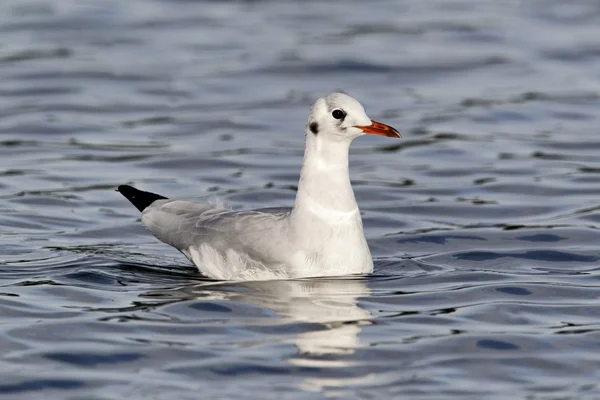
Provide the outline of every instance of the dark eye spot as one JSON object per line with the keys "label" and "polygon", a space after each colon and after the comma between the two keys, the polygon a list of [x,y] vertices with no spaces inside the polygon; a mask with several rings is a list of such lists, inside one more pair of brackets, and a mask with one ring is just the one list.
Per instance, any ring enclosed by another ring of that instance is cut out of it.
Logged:
{"label": "dark eye spot", "polygon": [[340,109],[336,109],[332,111],[332,114],[333,118],[340,120],[342,120],[345,118],[346,114],[345,112]]}
{"label": "dark eye spot", "polygon": [[309,128],[312,133],[316,135],[318,134],[318,123],[314,122],[312,122],[311,124],[310,122]]}

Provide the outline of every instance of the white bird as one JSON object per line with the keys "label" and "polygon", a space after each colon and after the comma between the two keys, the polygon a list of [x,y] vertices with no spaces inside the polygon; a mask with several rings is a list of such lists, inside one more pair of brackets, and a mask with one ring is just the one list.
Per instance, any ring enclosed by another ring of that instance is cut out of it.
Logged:
{"label": "white bird", "polygon": [[360,103],[346,94],[334,93],[317,100],[311,108],[305,130],[305,153],[294,208],[269,208],[246,211],[235,211],[207,202],[200,203],[169,199],[157,194],[139,190],[127,185],[120,185],[117,190],[142,212],[142,223],[160,240],[178,249],[206,276],[221,280],[261,280],[365,274],[373,272],[373,263],[364,233],[360,214],[350,182],[348,160],[350,143],[356,138],[365,134],[376,134],[397,138],[402,137],[397,130],[387,125],[371,120]]}

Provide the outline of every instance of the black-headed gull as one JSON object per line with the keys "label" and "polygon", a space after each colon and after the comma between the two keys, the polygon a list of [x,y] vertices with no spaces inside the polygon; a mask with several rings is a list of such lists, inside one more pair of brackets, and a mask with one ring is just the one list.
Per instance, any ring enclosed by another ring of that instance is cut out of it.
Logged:
{"label": "black-headed gull", "polygon": [[371,120],[360,103],[346,94],[334,93],[317,100],[311,108],[305,130],[305,153],[294,208],[269,208],[247,211],[233,211],[208,202],[200,203],[169,199],[160,195],[139,190],[127,185],[120,185],[117,190],[142,212],[142,223],[160,240],[178,249],[206,276],[221,280],[260,280],[365,274],[373,272],[373,263],[363,230],[362,221],[349,178],[348,159],[350,143],[356,138],[365,134],[375,134],[397,138],[402,137],[397,130],[387,125]]}

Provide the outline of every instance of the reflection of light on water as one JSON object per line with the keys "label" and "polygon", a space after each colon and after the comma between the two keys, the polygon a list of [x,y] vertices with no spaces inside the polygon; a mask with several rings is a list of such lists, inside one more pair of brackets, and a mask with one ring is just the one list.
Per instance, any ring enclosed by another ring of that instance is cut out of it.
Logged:
{"label": "reflection of light on water", "polygon": [[[349,281],[352,285],[327,284],[317,286],[316,289],[307,294],[306,301],[301,302],[301,306],[297,306],[292,309],[292,318],[308,322],[321,323],[325,324],[325,329],[321,330],[301,333],[293,340],[301,354],[314,355],[339,354],[352,354],[359,345],[358,334],[360,330],[359,322],[371,318],[371,314],[357,305],[358,297],[368,295],[366,286],[363,282]],[[322,366],[324,360],[305,359],[311,362],[317,362]],[[302,359],[296,358],[289,361],[296,364]],[[308,365],[304,361],[302,365]]]}
{"label": "reflection of light on water", "polygon": [[[290,363],[297,366],[332,369],[350,367],[358,363],[346,357],[353,354],[360,345],[359,335],[362,325],[371,324],[367,321],[372,317],[369,311],[358,307],[358,298],[371,294],[364,282],[360,281],[342,281],[342,284],[320,286],[312,293],[313,299],[296,317],[325,324],[324,329],[310,332],[299,333],[293,341],[299,350],[298,354],[288,359]],[[372,380],[370,375],[355,377],[337,377],[317,376],[305,378],[300,385],[301,390],[320,392],[335,396],[334,389],[362,383]]]}
{"label": "reflection of light on water", "polygon": [[375,380],[375,374],[368,374],[363,376],[347,378],[307,378],[300,386],[300,388],[306,391],[317,392],[322,392],[330,397],[347,395],[347,392],[343,391],[336,391],[335,388],[342,388],[350,386],[371,383]]}
{"label": "reflection of light on water", "polygon": [[[352,354],[359,344],[358,334],[360,330],[360,323],[371,318],[371,314],[357,305],[358,297],[368,296],[370,292],[364,281],[359,280],[343,279],[337,280],[289,281],[276,283],[278,300],[285,300],[272,303],[270,307],[282,317],[297,321],[323,324],[325,329],[300,333],[291,341],[299,348],[299,356],[289,361],[293,363],[301,362],[302,355]],[[304,366],[308,361],[324,362],[320,360],[305,359]]]}
{"label": "reflection of light on water", "polygon": [[[355,325],[343,325],[336,328],[328,328],[324,330],[304,333],[298,335],[294,342],[302,354],[312,355],[337,354],[352,354],[359,344],[358,335],[360,328]],[[321,366],[331,363],[332,361],[324,360],[305,359],[308,361],[302,363],[300,358],[290,360],[293,364],[300,365],[306,365],[317,363]],[[336,364],[343,363],[347,365],[348,361],[333,361]]]}
{"label": "reflection of light on water", "polygon": [[[359,363],[348,358],[360,345],[359,337],[361,326],[370,325],[371,313],[358,305],[359,298],[370,296],[371,292],[364,280],[358,279],[332,279],[223,283],[204,285],[186,289],[191,291],[205,299],[229,300],[254,305],[272,310],[277,314],[279,322],[305,322],[318,325],[309,331],[298,332],[294,337],[283,341],[296,345],[298,352],[286,360],[291,364],[297,366],[322,369],[348,368]],[[324,372],[323,376],[305,377],[299,387],[304,390],[322,392],[331,395],[336,387],[340,388],[349,385],[370,382],[373,378],[371,374],[355,377],[330,377]],[[220,288],[227,290],[214,290]]]}
{"label": "reflection of light on water", "polygon": [[[342,368],[352,366],[357,363],[344,357],[354,353],[360,344],[359,335],[362,325],[370,325],[371,313],[358,305],[358,298],[371,295],[365,281],[353,279],[294,281],[278,282],[269,288],[276,290],[278,301],[269,306],[282,317],[297,321],[323,324],[323,329],[298,333],[296,337],[290,340],[299,350],[297,354],[289,358],[288,362],[297,366],[317,368]],[[302,390],[331,393],[332,388],[361,383],[373,380],[370,375],[358,377],[337,378],[327,377],[306,377],[300,385]]]}

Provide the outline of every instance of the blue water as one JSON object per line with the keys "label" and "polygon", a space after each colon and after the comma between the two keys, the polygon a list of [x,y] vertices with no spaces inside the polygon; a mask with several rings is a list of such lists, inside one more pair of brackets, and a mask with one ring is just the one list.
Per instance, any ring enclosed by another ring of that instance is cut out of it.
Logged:
{"label": "blue water", "polygon": [[[343,399],[600,399],[600,111],[600,3],[593,1],[478,1],[474,0],[321,2],[315,1],[9,0],[0,4],[0,383],[0,398],[23,399]],[[375,262],[375,274],[367,277],[243,283],[214,282],[204,278],[177,251],[157,241],[140,225],[138,212],[113,189],[124,182],[171,197],[198,199],[215,196],[237,209],[292,204],[303,151],[303,129],[309,105],[332,90],[344,90],[361,101],[371,117],[400,129],[403,140],[364,136],[354,143],[351,153],[352,180]]]}

